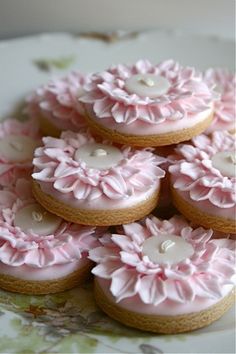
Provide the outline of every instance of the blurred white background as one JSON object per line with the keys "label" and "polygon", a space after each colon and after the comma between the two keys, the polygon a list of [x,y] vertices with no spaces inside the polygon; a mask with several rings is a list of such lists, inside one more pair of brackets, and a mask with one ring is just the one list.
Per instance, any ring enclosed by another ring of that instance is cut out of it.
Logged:
{"label": "blurred white background", "polygon": [[60,31],[68,31],[76,33],[83,31],[110,31],[115,29],[134,30],[138,30],[154,28],[175,29],[186,32],[211,35],[231,39],[235,38],[235,0],[0,0],[0,39],[16,37],[43,32]]}

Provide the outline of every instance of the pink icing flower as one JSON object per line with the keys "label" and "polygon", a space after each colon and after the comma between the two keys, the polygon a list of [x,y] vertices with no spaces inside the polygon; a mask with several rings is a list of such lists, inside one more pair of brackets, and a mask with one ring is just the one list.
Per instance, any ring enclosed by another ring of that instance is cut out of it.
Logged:
{"label": "pink icing flower", "polygon": [[[172,60],[168,60],[163,62],[158,65],[153,65],[147,60],[140,60],[132,66],[124,65],[113,66],[109,69],[101,73],[92,75],[90,82],[84,88],[86,93],[79,98],[80,101],[85,103],[87,108],[94,111],[97,118],[110,118],[117,123],[131,124],[136,121],[142,121],[151,124],[159,124],[167,120],[171,121],[181,119],[189,115],[189,116],[210,108],[214,98],[214,94],[202,79],[200,73],[197,73],[194,68],[184,68]],[[126,80],[136,74],[152,74],[159,75],[167,79],[171,86],[166,93],[155,98],[143,97],[136,94],[129,93],[126,87]]]}
{"label": "pink icing flower", "polygon": [[121,150],[123,157],[116,166],[106,169],[89,168],[83,160],[75,160],[75,154],[76,150],[86,144],[95,142],[94,138],[88,133],[83,133],[63,132],[60,139],[57,139],[49,137],[43,138],[44,146],[36,149],[33,163],[35,167],[35,171],[33,175],[33,179],[52,185],[54,189],[62,193],[72,193],[74,198],[78,200],[93,200],[98,198],[103,195],[110,199],[120,199],[127,198],[137,192],[146,191],[154,185],[160,178],[164,177],[165,173],[158,165],[164,162],[165,159],[153,154],[150,149],[135,150],[128,147],[122,147]]}
{"label": "pink icing flower", "polygon": [[[138,295],[145,304],[159,305],[168,299],[178,303],[192,302],[197,297],[208,298],[213,299],[221,297],[223,285],[233,283],[232,279],[235,274],[235,252],[234,254],[235,243],[233,240],[225,239],[212,239],[213,231],[200,228],[195,229],[191,228],[186,220],[181,217],[176,216],[168,220],[161,220],[155,217],[151,216],[142,221],[122,226],[117,233],[109,234],[105,234],[100,240],[103,245],[90,251],[89,258],[98,264],[92,271],[97,277],[110,280],[110,290],[117,302]],[[194,251],[192,255],[184,260],[173,264],[165,263],[159,263],[151,261],[147,255],[143,253],[143,246],[145,241],[151,237],[155,236],[157,238],[166,234],[180,237],[193,247]]]}
{"label": "pink icing flower", "polygon": [[47,267],[52,265],[69,263],[86,257],[90,249],[99,245],[98,239],[99,231],[94,227],[88,227],[66,222],[62,220],[55,233],[45,236],[39,235],[32,231],[26,232],[22,231],[20,227],[13,226],[16,213],[22,208],[28,205],[34,204],[35,200],[31,194],[31,185],[29,181],[21,179],[16,184],[15,188],[0,191],[0,200],[4,201],[5,205],[0,202],[0,262],[12,266],[28,265],[37,268]]}
{"label": "pink icing flower", "polygon": [[232,74],[226,70],[222,69],[208,69],[204,74],[204,80],[211,86],[216,86],[216,88],[220,94],[220,99],[215,101],[215,112],[214,119],[211,125],[207,130],[207,134],[217,130],[231,130],[235,129],[235,113],[236,101],[235,103],[236,78],[235,74]]}
{"label": "pink icing flower", "polygon": [[[0,140],[12,136],[25,136],[31,138],[39,142],[35,145],[39,145],[40,143],[39,127],[37,122],[34,118],[27,121],[23,122],[13,119],[8,119],[0,123]],[[4,155],[4,151],[0,152],[0,186],[7,186],[15,182],[18,178],[25,177],[29,176],[32,171],[32,161],[14,162],[10,160]]]}
{"label": "pink icing flower", "polygon": [[16,198],[18,198],[22,200],[32,200],[33,202],[34,198],[32,192],[31,183],[30,179],[23,178],[19,178],[16,182],[14,186],[6,186],[0,191],[1,195],[0,202],[0,213],[3,209],[8,208],[10,208],[13,204],[15,202]]}
{"label": "pink icing flower", "polygon": [[33,119],[22,122],[15,119],[8,119],[0,123],[0,138],[2,138],[8,135],[24,135],[29,136],[35,138],[39,138],[39,127],[36,120]]}
{"label": "pink icing flower", "polygon": [[47,117],[54,125],[60,129],[67,129],[75,131],[82,127],[86,126],[84,118],[84,111],[82,105],[78,101],[78,97],[83,93],[83,86],[89,79],[88,75],[87,77],[78,72],[71,72],[65,77],[60,79],[52,80],[47,84],[39,88],[32,93],[32,95],[27,98],[28,105],[26,111],[32,117],[39,118],[40,115]]}
{"label": "pink icing flower", "polygon": [[236,177],[228,177],[222,174],[220,170],[213,166],[212,158],[216,153],[226,151],[235,152],[236,144],[235,136],[226,132],[215,131],[210,138],[203,134],[192,139],[193,145],[184,144],[177,147],[176,150],[177,155],[173,165],[169,167],[169,171],[175,177],[174,188],[175,188],[181,191],[188,191],[190,198],[194,201],[198,201],[207,200],[215,206],[222,208],[231,208],[236,206]]}

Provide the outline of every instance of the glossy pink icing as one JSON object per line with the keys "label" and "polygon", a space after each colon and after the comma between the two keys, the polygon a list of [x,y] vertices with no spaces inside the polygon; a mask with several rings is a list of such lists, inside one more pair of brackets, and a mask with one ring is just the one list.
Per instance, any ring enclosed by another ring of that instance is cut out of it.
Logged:
{"label": "glossy pink icing", "polygon": [[196,114],[192,114],[190,120],[188,115],[178,120],[172,121],[166,120],[160,124],[151,124],[145,121],[137,120],[131,124],[127,125],[126,123],[116,123],[113,119],[109,118],[105,118],[101,119],[95,115],[91,107],[86,106],[86,110],[89,116],[97,123],[103,126],[108,129],[118,131],[123,134],[134,135],[147,135],[171,133],[177,131],[194,127],[197,124],[202,122],[208,118],[212,114],[213,110],[213,106],[207,109],[202,112]]}
{"label": "glossy pink icing", "polygon": [[[173,304],[174,308],[179,307],[185,312],[183,304],[192,304],[196,311],[200,311],[195,307],[201,299],[217,301],[224,297],[227,289],[232,289],[235,282],[235,241],[228,239],[213,239],[213,231],[200,228],[192,229],[184,218],[175,216],[169,220],[161,220],[151,216],[141,221],[123,226],[117,229],[117,234],[105,234],[100,240],[103,246],[94,249],[89,252],[89,258],[98,264],[92,271],[98,279],[104,279],[109,281],[109,292],[116,302],[125,301],[129,303],[134,300],[136,305],[140,303],[157,307],[166,309],[166,304]],[[193,246],[194,252],[192,256],[174,265],[153,263],[148,257],[142,253],[142,246],[149,237],[162,235],[163,234],[171,234],[181,237]],[[139,311],[137,307],[135,312]]]}
{"label": "glossy pink icing", "polygon": [[[122,299],[117,305],[122,308],[136,313],[140,313],[145,315],[170,316],[175,316],[197,312],[204,310],[216,304],[220,299],[214,298],[205,298],[196,296],[194,301],[190,302],[178,303],[169,299],[162,301],[159,305],[147,304],[142,301],[138,294],[130,297]],[[111,281],[106,279],[96,277],[99,284],[106,296],[111,302],[116,303],[116,297],[111,294],[110,287]],[[224,296],[228,295],[233,288],[233,284],[225,284],[222,288],[222,295]]]}
{"label": "glossy pink icing", "polygon": [[[25,233],[18,227],[14,227],[14,219],[17,212],[22,208],[28,205],[35,203],[35,200],[31,194],[31,183],[26,180],[22,179],[17,182],[15,187],[8,190],[4,190],[0,191],[0,200],[5,200],[5,205],[0,202],[0,262],[6,266],[17,267],[26,266],[32,268],[42,269],[57,265],[61,265],[76,262],[82,259],[87,259],[87,254],[90,249],[99,245],[98,239],[99,231],[94,227],[87,227],[62,221],[55,233],[47,236],[41,236],[31,231]],[[54,278],[61,276],[54,274]]]}
{"label": "glossy pink icing", "polygon": [[58,128],[62,130],[69,130],[76,131],[80,128],[86,126],[86,123],[84,119],[84,110],[82,106],[78,101],[78,97],[83,93],[83,85],[88,82],[90,76],[86,76],[77,71],[75,72],[71,72],[66,76],[60,79],[55,79],[35,90],[27,99],[27,113],[32,117],[37,118],[41,115],[46,118]]}
{"label": "glossy pink icing", "polygon": [[82,207],[88,202],[90,202],[90,208],[96,208],[100,204],[107,208],[106,200],[114,205],[121,200],[129,200],[131,197],[135,202],[137,197],[141,197],[145,198],[145,193],[158,188],[160,179],[164,177],[165,172],[158,166],[166,160],[154,154],[151,149],[135,150],[129,147],[121,147],[120,151],[123,157],[116,165],[108,169],[102,170],[88,167],[85,162],[80,160],[76,161],[74,157],[76,150],[85,144],[95,142],[94,138],[88,133],[83,133],[63,132],[60,139],[50,138],[52,137],[43,138],[44,146],[36,149],[33,163],[35,167],[35,171],[33,177],[47,193],[54,195],[68,203],[72,203],[75,201],[82,201]]}
{"label": "glossy pink icing", "polygon": [[[236,211],[236,207],[234,206],[230,208],[221,208],[212,204],[211,201],[207,200],[202,200],[196,201],[192,199],[189,193],[189,191],[183,191],[177,190],[179,196],[194,207],[201,210],[201,211],[211,215],[217,216],[226,219],[231,220],[235,220]],[[174,176],[171,176],[170,181],[170,182],[173,186],[176,180]]]}
{"label": "glossy pink icing", "polygon": [[3,275],[11,276],[18,279],[32,281],[39,281],[52,280],[59,279],[65,277],[78,270],[89,265],[92,266],[92,262],[86,258],[81,258],[81,259],[68,263],[57,264],[46,267],[40,268],[36,268],[33,266],[23,265],[14,267],[14,266],[4,264],[4,263],[0,262],[0,274],[5,274]]}
{"label": "glossy pink icing", "polygon": [[[24,122],[21,122],[15,119],[8,119],[0,123],[0,140],[8,136],[14,135],[25,136],[33,138],[38,140],[40,146],[40,142],[39,127],[37,122],[34,118]],[[32,171],[32,161],[26,161],[21,163],[11,162],[5,157],[0,155],[0,185],[4,186],[8,186],[8,185],[13,183],[19,178],[25,177],[29,176]]]}
{"label": "glossy pink icing", "polygon": [[235,102],[236,86],[236,75],[229,72],[229,71],[222,69],[207,69],[204,74],[204,80],[211,86],[215,85],[220,94],[219,100],[215,101],[215,112],[213,121],[209,128],[207,129],[206,133],[211,133],[217,130],[228,130],[228,131],[236,129],[235,114],[236,100]]}
{"label": "glossy pink icing", "polygon": [[[86,93],[78,99],[85,104],[86,109],[94,120],[94,115],[99,123],[109,127],[113,124],[118,130],[128,127],[139,130],[140,123],[150,129],[158,129],[167,123],[179,128],[179,121],[187,118],[187,122],[193,120],[192,124],[196,124],[195,119],[199,120],[203,119],[199,114],[205,112],[204,119],[211,111],[212,105],[215,95],[201,78],[201,74],[191,67],[184,68],[172,60],[165,61],[157,65],[153,65],[147,60],[140,60],[133,65],[121,65],[113,66],[105,72],[92,75],[91,80],[88,84],[84,86]],[[147,73],[160,75],[167,79],[171,85],[167,93],[155,98],[143,97],[136,94],[130,94],[127,90],[125,84],[127,79],[136,74],[145,74]],[[141,134],[152,134],[145,129]]]}
{"label": "glossy pink icing", "polygon": [[178,192],[184,192],[187,198],[188,198],[194,202],[203,202],[207,201],[210,207],[208,210],[209,214],[212,211],[211,204],[214,209],[224,209],[229,217],[233,215],[233,219],[235,218],[236,208],[236,177],[231,177],[223,176],[222,174],[217,168],[213,167],[211,158],[215,153],[223,151],[235,151],[236,143],[235,136],[226,132],[215,131],[210,138],[203,134],[192,139],[192,145],[188,144],[179,145],[176,149],[176,155],[169,158],[173,163],[169,168],[169,172],[171,173],[173,186]]}

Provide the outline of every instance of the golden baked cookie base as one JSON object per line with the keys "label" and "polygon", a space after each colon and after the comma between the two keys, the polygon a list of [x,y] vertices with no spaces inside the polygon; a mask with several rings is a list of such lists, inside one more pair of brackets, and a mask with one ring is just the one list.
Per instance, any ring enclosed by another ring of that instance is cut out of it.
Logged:
{"label": "golden baked cookie base", "polygon": [[216,304],[204,310],[194,313],[190,313],[185,315],[167,316],[142,314],[127,310],[112,302],[105,294],[96,280],[95,281],[94,290],[96,302],[103,311],[111,317],[128,326],[151,332],[168,334],[172,334],[190,331],[206,326],[220,318],[234,303],[234,290]]}
{"label": "golden baked cookie base", "polygon": [[172,201],[175,206],[185,217],[193,222],[206,228],[211,228],[214,230],[226,233],[230,233],[235,234],[236,232],[236,224],[234,220],[227,219],[222,217],[216,216],[209,214],[204,211],[193,206],[188,202],[181,197],[175,189],[175,188],[171,187]]}
{"label": "golden baked cookie base", "polygon": [[102,137],[110,140],[117,143],[122,144],[126,144],[131,146],[150,147],[162,146],[174,144],[191,139],[193,137],[201,133],[211,124],[213,116],[212,112],[206,119],[190,128],[174,131],[176,132],[169,133],[150,135],[133,135],[117,132],[119,131],[109,129],[104,126],[99,124],[87,114],[86,117],[88,124],[92,130]]}
{"label": "golden baked cookie base", "polygon": [[68,221],[85,225],[96,226],[109,226],[121,224],[126,224],[137,220],[142,218],[147,215],[157,206],[159,195],[159,189],[155,191],[151,197],[144,201],[135,205],[136,206],[121,209],[103,210],[75,208],[68,205],[62,202],[43,192],[37,182],[33,180],[33,193],[36,199],[44,208],[53,213],[63,218]]}
{"label": "golden baked cookie base", "polygon": [[62,131],[58,128],[46,118],[42,115],[39,116],[40,130],[44,137],[45,136],[49,136],[57,138],[59,138]]}
{"label": "golden baked cookie base", "polygon": [[88,262],[85,266],[71,273],[64,277],[51,280],[39,281],[33,280],[25,280],[17,278],[13,276],[4,274],[0,274],[0,288],[8,291],[20,293],[25,294],[37,295],[55,293],[64,291],[72,288],[77,286],[85,281],[90,275],[92,267],[92,262]]}

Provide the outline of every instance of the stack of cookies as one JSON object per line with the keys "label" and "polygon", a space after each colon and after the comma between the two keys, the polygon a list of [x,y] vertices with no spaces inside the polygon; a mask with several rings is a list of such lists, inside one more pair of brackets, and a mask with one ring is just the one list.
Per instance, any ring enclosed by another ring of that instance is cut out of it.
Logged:
{"label": "stack of cookies", "polygon": [[95,274],[94,291],[96,302],[108,315],[129,326],[158,333],[176,333],[193,330],[209,324],[221,317],[234,303],[235,271],[236,154],[235,149],[235,76],[223,69],[210,69],[203,73],[170,60],[154,65],[147,60],[140,60],[132,65],[119,64],[101,72],[85,76],[78,72],[69,73],[66,77],[52,81],[37,89],[28,97],[26,111],[30,119],[23,124],[11,118],[0,125],[0,287],[6,290],[30,294],[43,294],[62,291],[73,287]]}

